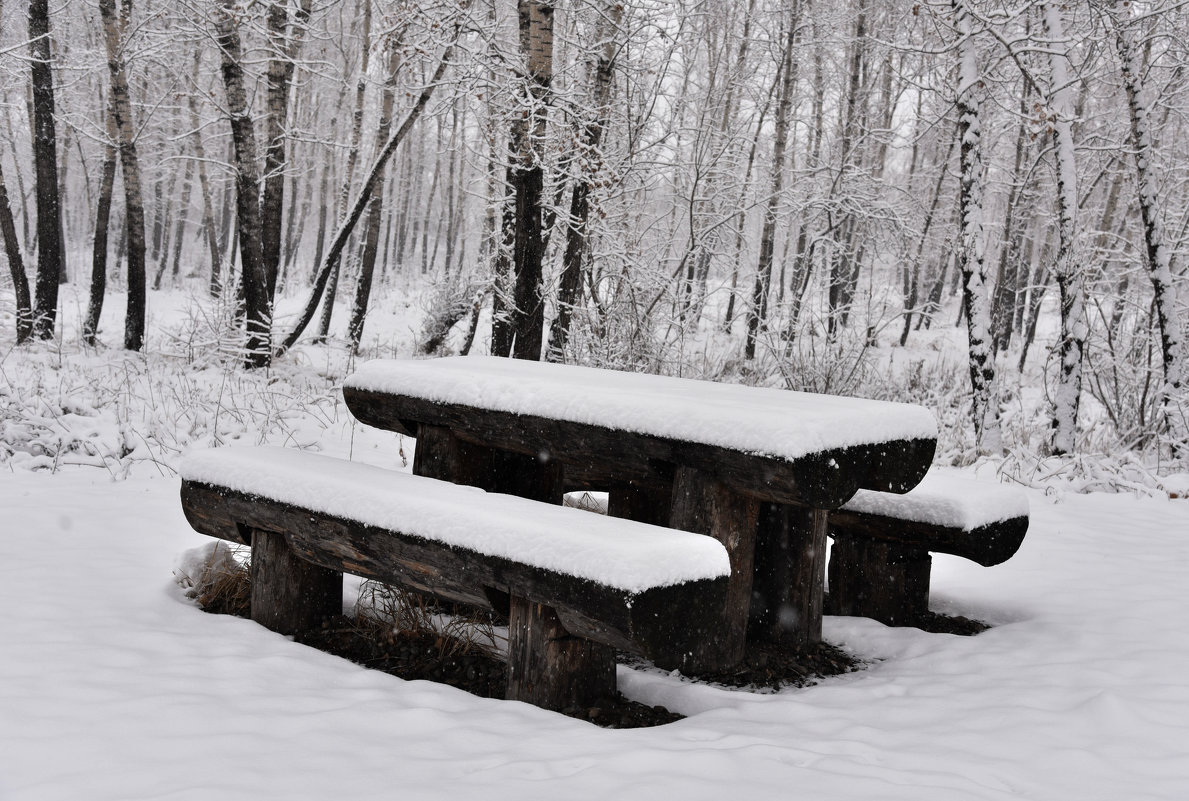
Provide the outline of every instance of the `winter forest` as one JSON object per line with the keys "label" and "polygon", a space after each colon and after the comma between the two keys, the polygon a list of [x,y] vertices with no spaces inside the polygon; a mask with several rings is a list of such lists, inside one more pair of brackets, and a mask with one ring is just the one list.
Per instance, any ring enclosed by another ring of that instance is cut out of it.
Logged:
{"label": "winter forest", "polygon": [[[926,403],[943,423],[942,457],[963,465],[982,457],[1104,455],[1163,473],[1184,460],[1187,432],[1185,263],[1189,252],[1189,93],[1186,7],[1180,2],[894,2],[798,0],[446,0],[275,0],[4,0],[0,10],[0,223],[7,266],[0,281],[0,342],[157,351],[254,368],[279,367],[317,342],[349,356],[483,352]],[[364,338],[370,319],[412,298],[416,332],[400,348]],[[154,304],[179,291],[190,298],[189,331],[154,331]],[[938,358],[937,331],[961,346]]]}

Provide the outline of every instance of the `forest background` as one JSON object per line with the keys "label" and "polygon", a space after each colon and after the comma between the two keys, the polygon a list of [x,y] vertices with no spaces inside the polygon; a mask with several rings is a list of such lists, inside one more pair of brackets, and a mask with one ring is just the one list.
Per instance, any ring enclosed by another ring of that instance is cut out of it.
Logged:
{"label": "forest background", "polygon": [[[1146,483],[1187,466],[1185,255],[1189,247],[1188,14],[1182,2],[949,2],[781,0],[479,0],[452,2],[161,0],[0,0],[0,227],[8,269],[0,277],[0,343],[84,353],[120,347],[225,367],[283,369],[314,342],[351,356],[391,355],[363,339],[369,313],[413,300],[417,308],[416,353],[484,352],[926,403],[942,418],[942,460],[960,464],[1006,456],[1018,477],[1059,456],[1062,470],[1098,471],[1106,457],[1117,484]],[[183,291],[194,300],[187,331],[152,331],[154,297]],[[921,357],[928,330],[959,326],[964,338],[961,360]],[[28,393],[14,370],[0,393],[9,420],[27,420]],[[8,423],[1,459],[29,449],[31,423]],[[61,284],[87,300],[73,328],[63,322]],[[118,336],[101,328],[107,298],[120,298]]]}

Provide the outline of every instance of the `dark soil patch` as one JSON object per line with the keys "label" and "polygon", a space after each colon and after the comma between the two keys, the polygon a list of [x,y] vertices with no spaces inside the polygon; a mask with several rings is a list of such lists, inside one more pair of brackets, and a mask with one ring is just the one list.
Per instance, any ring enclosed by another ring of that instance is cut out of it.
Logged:
{"label": "dark soil patch", "polygon": [[[295,637],[297,642],[350,660],[369,669],[379,670],[407,680],[427,680],[443,683],[485,698],[504,698],[507,664],[481,649],[430,632],[414,631],[387,633],[374,626],[341,616],[327,620],[321,628]],[[862,663],[834,646],[825,643],[804,653],[773,642],[749,642],[742,663],[727,671],[690,675],[688,679],[732,687],[771,690],[812,685],[822,678],[860,670]],[[679,720],[683,717],[661,706],[650,707],[619,696],[600,700],[595,706],[563,710],[563,714],[607,728],[634,728],[658,726]],[[971,635],[989,628],[983,623],[963,618],[930,613],[914,623],[929,632]],[[246,603],[213,601],[202,608],[209,612],[249,617]],[[632,655],[619,654],[620,661],[639,668],[650,664]]]}

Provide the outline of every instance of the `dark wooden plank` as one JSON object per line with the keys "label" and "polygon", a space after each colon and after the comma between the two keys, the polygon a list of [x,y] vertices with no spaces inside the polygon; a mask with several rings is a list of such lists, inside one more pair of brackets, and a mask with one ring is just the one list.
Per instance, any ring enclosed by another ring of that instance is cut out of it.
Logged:
{"label": "dark wooden plank", "polygon": [[911,625],[928,611],[931,558],[926,550],[896,543],[837,533],[830,558],[828,608],[829,614],[868,617],[892,626]]}
{"label": "dark wooden plank", "polygon": [[1028,529],[1030,519],[1026,516],[1016,517],[968,530],[844,510],[835,510],[830,513],[830,526],[833,532],[853,535],[920,548],[932,552],[956,555],[989,567],[1004,562],[1019,550]]}
{"label": "dark wooden plank", "polygon": [[662,526],[668,526],[672,504],[672,486],[653,487],[648,485],[629,483],[611,487],[608,491],[607,515]]}
{"label": "dark wooden plank", "polygon": [[570,633],[645,656],[667,670],[686,667],[691,643],[716,636],[728,587],[727,577],[689,582],[632,593],[587,580],[384,529],[255,496],[183,480],[182,499],[187,519],[201,533],[239,542],[242,528],[284,533],[293,552],[306,561],[331,569],[406,587],[445,599],[491,609],[492,599],[514,595],[553,607]]}
{"label": "dark wooden plank", "polygon": [[754,499],[741,495],[709,474],[692,468],[682,467],[677,469],[673,487],[670,527],[711,536],[723,543],[729,555],[731,567],[730,585],[720,615],[721,627],[717,635],[699,643],[690,660],[692,669],[710,671],[726,669],[743,659],[752,588],[754,541],[759,503]]}
{"label": "dark wooden plank", "polygon": [[565,478],[563,464],[552,459],[546,450],[534,455],[499,450],[465,441],[457,437],[451,429],[442,426],[422,425],[418,429],[413,468],[414,474],[456,483],[479,487],[487,491],[509,494],[560,505],[564,492]]}
{"label": "dark wooden plank", "polygon": [[509,622],[507,699],[521,701],[555,711],[594,706],[601,698],[614,697],[616,693],[615,652],[610,646],[581,637],[577,637],[568,632],[553,608],[512,595],[510,606]]}
{"label": "dark wooden plank", "polygon": [[545,452],[551,460],[564,464],[571,480],[581,479],[592,486],[631,483],[664,487],[670,483],[674,464],[698,468],[742,493],[764,500],[826,508],[841,506],[859,488],[896,492],[908,491],[922,479],[932,460],[936,444],[933,439],[910,439],[822,451],[793,460],[587,424],[429,401],[423,399],[344,387],[344,397],[349,409],[360,421],[373,426],[417,436],[421,426],[448,427],[463,441],[536,457]]}
{"label": "dark wooden plank", "polygon": [[343,576],[341,572],[310,563],[293,552],[282,534],[253,528],[251,532],[252,549],[250,610],[252,619],[271,630],[288,635],[317,628],[324,619],[342,613]]}

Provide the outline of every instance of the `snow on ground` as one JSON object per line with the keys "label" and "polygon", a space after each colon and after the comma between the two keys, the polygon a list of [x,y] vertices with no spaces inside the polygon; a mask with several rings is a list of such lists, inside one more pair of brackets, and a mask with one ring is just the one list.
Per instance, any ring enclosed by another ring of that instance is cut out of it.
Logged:
{"label": "snow on ground", "polygon": [[[620,687],[633,699],[669,706],[689,717],[667,727],[630,731],[605,730],[519,703],[479,699],[449,687],[397,679],[312,650],[244,620],[202,614],[172,580],[181,555],[210,541],[189,529],[181,514],[175,466],[186,449],[232,443],[300,446],[393,469],[409,466],[411,441],[353,424],[332,389],[350,365],[332,349],[305,348],[264,378],[226,370],[208,358],[213,342],[193,320],[207,313],[179,296],[154,295],[156,324],[148,357],[42,346],[0,352],[0,490],[0,801],[131,801],[135,799],[436,799],[780,798],[942,801],[997,799],[1137,801],[1189,798],[1189,627],[1184,626],[1189,568],[1189,506],[1184,473],[1164,479],[1175,499],[1064,492],[1053,464],[1049,492],[1026,489],[1033,525],[1018,555],[990,570],[954,557],[934,557],[934,609],[986,619],[996,627],[972,639],[889,628],[866,619],[827,617],[825,638],[872,662],[865,670],[806,688],[759,694],[690,683],[662,672],[620,669]],[[369,357],[408,353],[416,317],[405,304],[369,336]],[[1122,487],[1117,469],[1097,484]]]}
{"label": "snow on ground", "polygon": [[688,683],[659,672],[621,671],[621,685],[631,697],[676,708],[690,717],[667,727],[630,731],[605,730],[522,704],[479,699],[446,686],[400,680],[306,648],[244,620],[203,614],[173,584],[171,573],[181,553],[207,540],[189,529],[179,511],[177,478],[134,478],[116,483],[95,469],[56,474],[0,473],[5,518],[0,557],[0,799],[11,801],[170,799],[486,798],[702,798],[957,799],[1183,799],[1189,789],[1189,634],[1183,623],[1189,555],[1189,508],[1183,500],[1136,499],[1123,495],[1067,495],[1058,503],[1029,490],[1034,523],[1020,554],[993,570],[948,557],[935,557],[935,608],[982,617],[997,627],[974,638],[930,634],[849,618],[826,618],[826,638],[875,662],[867,669],[808,688],[756,694]]}

